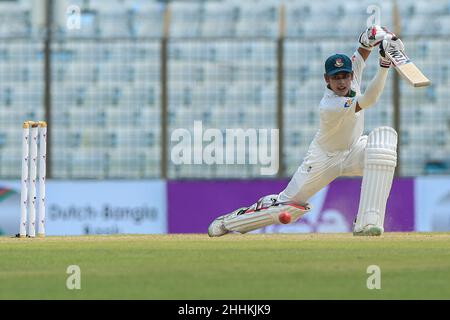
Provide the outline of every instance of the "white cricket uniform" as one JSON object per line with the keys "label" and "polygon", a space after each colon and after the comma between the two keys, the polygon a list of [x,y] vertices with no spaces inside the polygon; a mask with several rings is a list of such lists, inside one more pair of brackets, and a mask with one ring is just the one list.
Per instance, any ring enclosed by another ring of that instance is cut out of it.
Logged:
{"label": "white cricket uniform", "polygon": [[360,87],[365,61],[357,51],[352,55],[352,68],[355,75],[350,88],[355,92],[355,97],[342,97],[337,95],[331,90],[327,88],[319,105],[320,119],[320,128],[310,145],[303,162],[294,175],[286,188],[278,196],[278,202],[292,201],[298,203],[307,203],[310,197],[312,196],[339,176],[362,176],[364,165],[364,153],[367,142],[367,136],[362,135],[364,128],[364,110],[355,113],[357,99],[361,94]]}

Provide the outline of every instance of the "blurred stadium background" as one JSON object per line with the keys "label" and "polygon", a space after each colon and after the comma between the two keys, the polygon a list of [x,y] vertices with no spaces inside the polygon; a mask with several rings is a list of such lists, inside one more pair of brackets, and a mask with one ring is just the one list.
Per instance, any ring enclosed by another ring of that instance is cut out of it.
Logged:
{"label": "blurred stadium background", "polygon": [[[418,89],[410,87],[392,71],[379,104],[366,112],[366,133],[380,125],[394,126],[400,134],[398,177],[405,178],[450,174],[450,113],[449,102],[450,0],[402,0],[397,2],[399,15],[395,15],[395,1],[349,0],[344,2],[296,0],[211,0],[207,1],[105,0],[2,0],[0,4],[0,180],[19,180],[21,169],[21,122],[31,119],[46,119],[49,125],[48,177],[53,180],[70,181],[77,179],[171,180],[192,179],[261,179],[259,165],[174,165],[170,160],[170,133],[177,128],[191,129],[195,120],[201,120],[205,128],[279,128],[281,163],[276,178],[285,181],[297,169],[318,127],[317,105],[323,94],[323,65],[325,58],[337,51],[352,55],[357,45],[357,37],[366,25],[369,4],[380,7],[381,24],[390,27],[402,37],[409,55],[420,69],[433,81],[430,87]],[[377,70],[376,58],[371,57],[364,75],[365,86]],[[79,17],[80,28],[69,28],[77,23]],[[247,205],[257,200],[249,197]]]}

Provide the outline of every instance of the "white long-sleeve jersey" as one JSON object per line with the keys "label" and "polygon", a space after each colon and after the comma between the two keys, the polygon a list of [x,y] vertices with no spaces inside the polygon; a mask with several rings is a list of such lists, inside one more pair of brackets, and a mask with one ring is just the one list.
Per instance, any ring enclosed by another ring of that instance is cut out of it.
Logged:
{"label": "white long-sleeve jersey", "polygon": [[364,109],[355,114],[357,97],[361,95],[360,84],[361,86],[362,73],[366,63],[357,50],[352,57],[352,66],[354,77],[351,86],[351,95],[348,97],[342,97],[337,95],[331,90],[327,88],[321,101],[319,106],[320,114],[320,128],[313,140],[312,144],[318,145],[322,150],[328,153],[332,153],[345,150],[349,150],[358,140],[362,134],[364,129]]}

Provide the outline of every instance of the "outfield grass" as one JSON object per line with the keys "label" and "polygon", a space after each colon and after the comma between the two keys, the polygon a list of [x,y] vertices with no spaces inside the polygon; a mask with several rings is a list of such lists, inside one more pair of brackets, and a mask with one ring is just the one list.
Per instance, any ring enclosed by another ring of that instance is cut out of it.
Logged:
{"label": "outfield grass", "polygon": [[[20,239],[0,237],[0,299],[7,299],[347,299],[450,299],[450,233],[387,233],[381,237],[354,237],[350,234],[312,234],[290,235],[286,234],[266,235],[255,234],[241,235],[229,235],[219,238],[209,238],[205,235],[151,235],[52,237],[41,239]],[[78,265],[81,269],[81,290],[67,290],[66,285],[66,270],[69,265]],[[381,269],[381,290],[369,290],[366,286],[367,279],[370,275],[366,273],[368,265],[378,265]]]}

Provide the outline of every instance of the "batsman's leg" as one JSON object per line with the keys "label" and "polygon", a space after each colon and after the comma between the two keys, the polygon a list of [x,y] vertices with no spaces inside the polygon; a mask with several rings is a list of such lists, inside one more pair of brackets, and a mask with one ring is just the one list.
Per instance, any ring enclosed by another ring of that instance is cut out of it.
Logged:
{"label": "batsman's leg", "polygon": [[384,220],[387,201],[391,188],[397,160],[397,155],[396,151],[397,145],[397,134],[395,130],[389,127],[381,127],[374,129],[369,135],[365,155],[364,171],[360,199],[359,208],[353,231],[353,235],[371,235],[375,236],[380,235],[384,232]]}
{"label": "batsman's leg", "polygon": [[311,206],[307,203],[312,196],[340,175],[340,165],[342,161],[341,157],[330,157],[325,153],[316,145],[312,145],[308,153],[303,162],[294,175],[285,189],[277,195],[270,195],[262,198],[250,208],[241,208],[228,215],[222,216],[213,221],[210,226],[208,231],[210,236],[220,236],[231,231],[235,231],[243,233],[258,229],[276,223],[293,223],[310,210]]}
{"label": "batsman's leg", "polygon": [[210,225],[208,229],[208,233],[210,237],[214,237],[221,236],[227,233],[232,232],[246,233],[269,225],[282,223],[284,224],[296,221],[304,214],[311,209],[308,205],[304,205],[276,203],[277,195],[270,195],[260,199],[255,204],[248,208],[241,208],[236,210],[229,214],[221,216],[214,220]]}
{"label": "batsman's leg", "polygon": [[256,211],[248,211],[242,214],[231,217],[225,217],[224,221],[224,225],[227,230],[241,233],[245,233],[268,226],[274,224],[283,224],[292,223],[296,221],[308,211],[310,210],[309,205],[285,204],[279,204]]}

